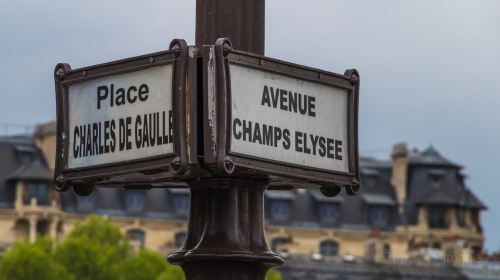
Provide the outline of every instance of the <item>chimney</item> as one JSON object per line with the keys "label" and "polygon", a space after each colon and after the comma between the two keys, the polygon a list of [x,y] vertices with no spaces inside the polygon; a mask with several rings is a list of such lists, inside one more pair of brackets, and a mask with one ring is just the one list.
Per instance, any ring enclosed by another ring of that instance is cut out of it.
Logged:
{"label": "chimney", "polygon": [[40,124],[36,126],[34,135],[36,146],[41,150],[46,161],[50,169],[54,170],[55,165],[56,147],[56,123],[54,122],[44,124]]}
{"label": "chimney", "polygon": [[392,178],[391,182],[395,190],[400,215],[404,209],[404,204],[406,197],[408,170],[408,158],[409,152],[406,143],[398,143],[393,146],[392,157]]}

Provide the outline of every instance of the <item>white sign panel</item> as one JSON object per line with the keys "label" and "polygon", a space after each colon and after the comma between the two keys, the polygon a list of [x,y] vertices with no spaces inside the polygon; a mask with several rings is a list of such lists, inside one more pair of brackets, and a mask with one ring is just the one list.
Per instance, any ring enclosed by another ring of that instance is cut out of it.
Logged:
{"label": "white sign panel", "polygon": [[149,68],[142,70],[95,79],[70,85],[68,89],[69,109],[69,135],[68,168],[72,169],[141,159],[173,153],[172,108],[172,89],[173,65],[164,65]]}
{"label": "white sign panel", "polygon": [[230,64],[231,96],[231,153],[294,165],[310,167],[329,171],[344,172],[349,172],[348,142],[348,94],[347,90],[251,68]]}

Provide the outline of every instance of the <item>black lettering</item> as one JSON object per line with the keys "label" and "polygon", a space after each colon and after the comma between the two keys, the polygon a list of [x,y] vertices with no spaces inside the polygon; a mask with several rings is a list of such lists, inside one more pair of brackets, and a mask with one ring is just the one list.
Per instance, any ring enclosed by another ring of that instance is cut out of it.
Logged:
{"label": "black lettering", "polygon": [[284,149],[289,150],[291,145],[290,142],[290,131],[288,129],[284,129],[283,132],[283,142],[282,144]]}
{"label": "black lettering", "polygon": [[100,121],[98,125],[99,131],[98,130],[99,138],[99,154],[103,154],[104,148],[104,146],[102,140],[102,124]]}
{"label": "black lettering", "polygon": [[336,159],[341,161],[342,159],[342,141],[338,140],[335,140],[335,157]]}
{"label": "black lettering", "polygon": [[126,121],[126,149],[129,150],[132,148],[132,143],[130,137],[132,132],[131,129],[130,125],[131,123],[131,117],[127,117],[125,123]]}
{"label": "black lettering", "polygon": [[86,156],[91,156],[92,154],[92,137],[91,124],[87,124],[86,142],[86,153],[85,151]]}
{"label": "black lettering", "polygon": [[125,149],[126,140],[125,131],[125,122],[123,118],[120,118],[119,121],[119,150],[122,151]]}
{"label": "black lettering", "polygon": [[288,91],[281,89],[280,92],[280,109],[283,110],[287,111],[288,109],[287,105],[286,107],[287,97]]}
{"label": "black lettering", "polygon": [[75,159],[78,158],[79,150],[79,148],[77,144],[77,139],[79,139],[79,128],[77,125],[74,129],[73,147],[73,155]]}
{"label": "black lettering", "polygon": [[298,94],[299,98],[299,110],[300,114],[305,115],[307,112],[307,102],[306,100],[307,96],[300,94]]}
{"label": "black lettering", "polygon": [[272,104],[273,108],[277,108],[278,101],[279,97],[279,89],[274,90],[271,86],[270,88],[271,90],[271,94]]}
{"label": "black lettering", "polygon": [[296,92],[292,93],[290,91],[289,98],[289,110],[294,112],[297,113],[297,94]]}
{"label": "black lettering", "polygon": [[110,93],[111,91],[110,96],[111,94],[110,98],[111,96],[110,101],[110,107],[113,107],[114,105],[114,84],[111,84],[110,89],[111,87]]}
{"label": "black lettering", "polygon": [[282,130],[278,127],[274,127],[274,145],[272,146],[277,147],[278,145],[278,141],[282,139]]}
{"label": "black lettering", "polygon": [[309,96],[308,101],[308,108],[309,116],[314,117],[316,117],[315,106],[315,97],[311,96]]}
{"label": "black lettering", "polygon": [[128,103],[135,103],[136,99],[137,101],[137,96],[134,95],[132,99],[131,95],[132,91],[133,91],[137,92],[137,88],[134,86],[132,86],[128,88],[127,93],[127,99]]}
{"label": "black lettering", "polygon": [[307,142],[308,144],[308,138],[306,133],[304,133],[304,153],[309,154],[311,154],[311,150],[312,149],[308,148]]}
{"label": "black lettering", "polygon": [[162,135],[162,143],[164,144],[168,144],[169,142],[167,131],[168,131],[165,126],[167,125],[166,118],[166,113],[164,110],[162,113],[163,126]]}
{"label": "black lettering", "polygon": [[263,106],[267,104],[267,106],[271,106],[270,102],[269,91],[268,86],[264,86],[262,97],[261,105]]}
{"label": "black lettering", "polygon": [[319,140],[319,148],[318,152],[321,157],[325,157],[326,153],[326,139],[324,137],[320,137]]}
{"label": "black lettering", "polygon": [[110,148],[111,152],[114,152],[116,147],[116,143],[115,130],[116,127],[115,120],[111,120],[110,129],[111,139],[110,144]]}
{"label": "black lettering", "polygon": [[263,125],[263,144],[269,146],[273,145],[273,126]]}
{"label": "black lettering", "polygon": [[149,140],[151,147],[153,147],[155,146],[156,132],[155,128],[156,126],[156,120],[154,116],[155,115],[150,114],[148,114],[149,122]]}
{"label": "black lettering", "polygon": [[241,131],[237,132],[237,126],[240,127],[241,127],[241,120],[237,118],[236,117],[233,121],[233,137],[238,140],[240,140],[242,136],[242,135]]}
{"label": "black lettering", "polygon": [[138,94],[139,100],[143,102],[147,100],[148,99],[148,95],[149,91],[148,86],[146,84],[142,84],[139,88],[139,92]]}
{"label": "black lettering", "polygon": [[151,114],[150,112],[149,117],[149,145],[150,143],[152,148],[153,147],[156,145],[156,127],[158,123],[156,120],[156,115],[155,113]]}
{"label": "black lettering", "polygon": [[174,139],[173,138],[173,114],[172,110],[169,110],[169,138],[168,136],[169,140],[169,143],[173,143]]}
{"label": "black lettering", "polygon": [[310,135],[312,146],[312,151],[313,155],[316,155],[317,146],[319,138],[319,137],[314,135]]}
{"label": "black lettering", "polygon": [[157,145],[162,145],[162,135],[160,133],[160,113],[158,112],[155,113],[156,121],[156,131],[157,139],[156,141]]}
{"label": "black lettering", "polygon": [[255,123],[253,137],[253,141],[251,142],[262,144],[262,140],[261,131],[259,123]]}
{"label": "black lettering", "polygon": [[302,133],[297,131],[295,133],[295,151],[298,152],[303,152],[303,150],[301,146],[300,146],[302,143]]}
{"label": "black lettering", "polygon": [[105,121],[104,124],[104,153],[109,153],[110,149],[109,142],[110,133],[109,129],[110,123],[109,121]]}
{"label": "black lettering", "polygon": [[148,120],[148,116],[146,115],[144,115],[143,122],[143,128],[142,147],[148,147],[150,146],[149,139],[149,135]]}
{"label": "black lettering", "polygon": [[[245,120],[243,120],[243,140],[246,141],[252,142],[252,138],[251,140],[252,134],[252,123]],[[248,137],[248,141],[247,139]]]}
{"label": "black lettering", "polygon": [[85,126],[80,126],[80,142],[79,157],[86,156],[86,131]]}
{"label": "black lettering", "polygon": [[116,100],[116,105],[118,106],[126,104],[125,97],[125,89],[123,88],[119,88],[116,92],[117,95]]}
{"label": "black lettering", "polygon": [[136,118],[135,125],[135,138],[136,148],[139,149],[141,148],[142,142],[142,138],[141,121],[141,117],[139,114]]}
{"label": "black lettering", "polygon": [[97,155],[98,153],[98,148],[99,150],[98,143],[98,125],[97,123],[93,123],[92,126],[93,136],[92,134],[93,144],[92,151],[92,155]]}
{"label": "black lettering", "polygon": [[100,109],[101,107],[101,101],[106,99],[108,95],[108,88],[105,86],[99,86],[97,89],[97,109]]}
{"label": "black lettering", "polygon": [[327,138],[327,157],[333,159],[335,159],[334,154],[334,140],[330,138]]}

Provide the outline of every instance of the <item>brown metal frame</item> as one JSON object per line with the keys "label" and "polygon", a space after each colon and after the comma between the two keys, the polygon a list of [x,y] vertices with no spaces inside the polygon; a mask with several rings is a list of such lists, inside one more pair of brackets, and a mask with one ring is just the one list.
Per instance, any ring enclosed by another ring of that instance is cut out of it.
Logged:
{"label": "brown metal frame", "polygon": [[[204,140],[204,162],[215,174],[240,176],[273,174],[281,177],[301,179],[315,184],[329,186],[344,186],[349,194],[355,194],[359,189],[358,136],[358,121],[359,75],[356,70],[348,70],[342,75],[290,63],[232,49],[230,40],[224,38],[217,40],[215,46],[205,46],[203,50],[204,92],[204,111],[205,116],[204,124],[206,136]],[[231,104],[230,73],[229,64],[235,64],[286,76],[314,82],[348,90],[348,114],[349,172],[335,172],[249,156],[231,152]]]}
{"label": "brown metal frame", "polygon": [[[184,40],[175,39],[171,42],[169,50],[83,68],[72,70],[68,64],[61,63],[56,66],[54,75],[56,94],[57,120],[57,134],[55,176],[57,190],[66,190],[70,184],[76,184],[104,182],[115,176],[139,173],[149,174],[169,171],[175,176],[182,176],[188,173],[189,166],[197,165],[197,145],[196,110],[191,110],[197,106],[196,61],[196,48],[187,46]],[[156,66],[173,64],[172,102],[174,133],[174,153],[128,161],[71,169],[67,168],[68,160],[69,136],[69,120],[68,85],[107,76],[132,72]],[[124,184],[135,183],[127,180]],[[191,117],[187,117],[189,113]]]}

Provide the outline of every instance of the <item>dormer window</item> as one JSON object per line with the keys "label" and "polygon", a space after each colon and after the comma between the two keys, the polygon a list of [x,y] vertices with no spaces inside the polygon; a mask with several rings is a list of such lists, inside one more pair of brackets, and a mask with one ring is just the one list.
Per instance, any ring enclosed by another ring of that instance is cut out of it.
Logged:
{"label": "dormer window", "polygon": [[173,194],[173,205],[175,213],[182,215],[188,215],[189,213],[190,203],[189,198],[189,194]]}
{"label": "dormer window", "polygon": [[376,183],[376,176],[371,175],[364,177],[365,186],[369,188],[371,188],[375,187]]}
{"label": "dormer window", "polygon": [[429,178],[431,185],[433,188],[437,188],[441,187],[443,180],[444,180],[445,172],[444,170],[434,169],[430,170],[429,171]]}
{"label": "dormer window", "polygon": [[175,188],[169,190],[170,194],[170,199],[172,207],[172,209],[176,214],[187,217],[189,215],[190,207],[190,193],[189,189],[185,188]]}
{"label": "dormer window", "polygon": [[286,200],[275,200],[270,202],[270,215],[272,220],[278,222],[284,222],[288,221],[291,217],[291,209],[290,202]]}
{"label": "dormer window", "polygon": [[19,163],[24,164],[33,161],[35,158],[35,148],[31,146],[27,146],[21,145],[15,147],[16,155],[16,157],[19,162]]}
{"label": "dormer window", "polygon": [[45,205],[49,204],[48,190],[47,185],[46,183],[34,182],[28,182],[26,185],[26,191],[24,195],[24,199],[23,199],[25,204],[30,204],[32,199],[36,199],[38,205]]}
{"label": "dormer window", "polygon": [[369,220],[372,226],[379,229],[383,229],[387,227],[389,223],[389,207],[385,206],[371,206],[369,209]]}
{"label": "dormer window", "polygon": [[364,187],[372,188],[376,186],[378,175],[379,177],[379,171],[378,171],[374,169],[363,168],[361,174],[362,172],[362,177],[361,181]]}
{"label": "dormer window", "polygon": [[318,207],[318,212],[321,222],[331,224],[333,224],[337,222],[340,213],[339,209],[339,205],[336,203],[321,203]]}
{"label": "dormer window", "polygon": [[125,196],[126,207],[127,211],[134,213],[142,212],[144,210],[145,200],[145,192],[141,191],[126,191]]}

